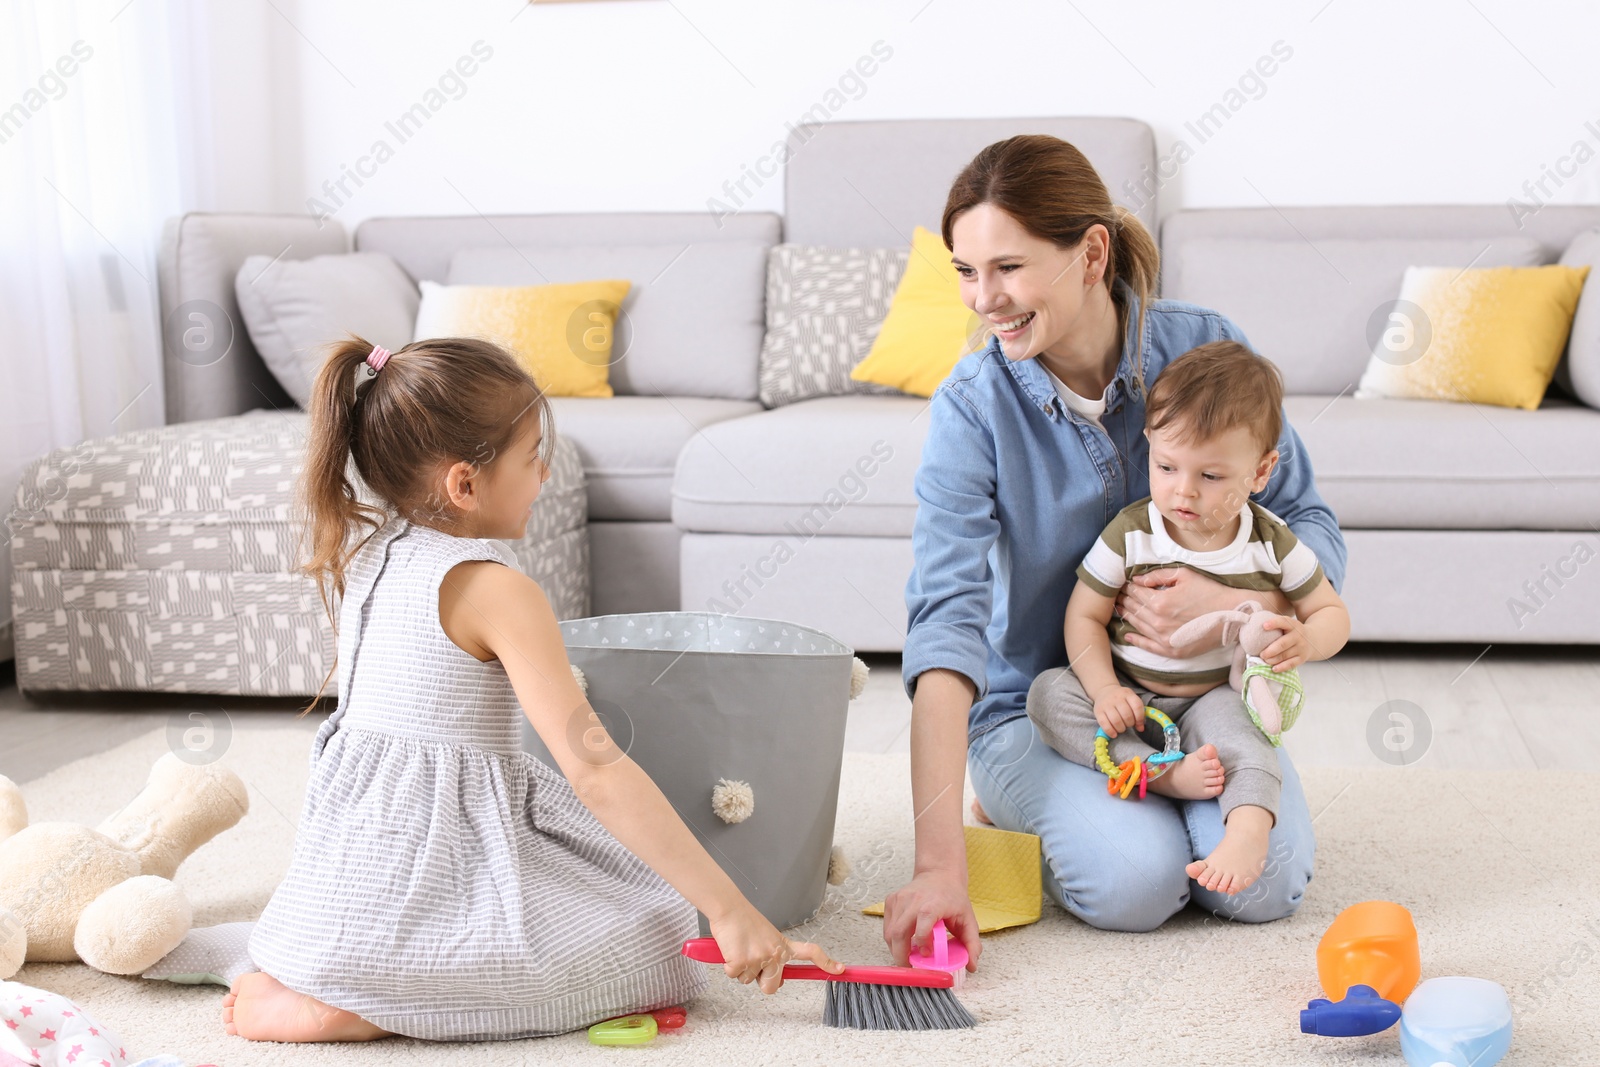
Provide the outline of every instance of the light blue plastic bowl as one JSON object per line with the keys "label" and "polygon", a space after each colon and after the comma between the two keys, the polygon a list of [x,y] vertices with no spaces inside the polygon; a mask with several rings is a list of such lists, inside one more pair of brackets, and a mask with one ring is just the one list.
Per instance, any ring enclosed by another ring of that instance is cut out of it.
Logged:
{"label": "light blue plastic bowl", "polygon": [[1493,1067],[1509,1050],[1512,1033],[1512,1013],[1508,997],[1501,985],[1485,979],[1451,976],[1430,979],[1419,984],[1404,1003],[1400,1027],[1401,1050],[1409,1067]]}

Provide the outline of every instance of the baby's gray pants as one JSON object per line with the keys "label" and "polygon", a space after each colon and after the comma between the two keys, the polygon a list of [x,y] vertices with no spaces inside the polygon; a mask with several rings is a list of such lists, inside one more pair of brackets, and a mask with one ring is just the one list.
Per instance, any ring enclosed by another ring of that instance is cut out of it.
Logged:
{"label": "baby's gray pants", "polygon": [[[1215,746],[1225,772],[1225,786],[1218,799],[1224,821],[1235,806],[1252,803],[1269,811],[1276,822],[1281,784],[1279,760],[1272,744],[1251,719],[1238,694],[1226,682],[1197,697],[1158,696],[1118,670],[1117,679],[1136,692],[1146,705],[1164,712],[1179,728],[1182,751],[1192,753],[1208,742]],[[1069,668],[1056,668],[1041,673],[1031,685],[1025,706],[1041,738],[1054,750],[1072,762],[1097,770],[1093,749],[1098,727],[1092,701]],[[1116,765],[1132,758],[1146,758],[1164,748],[1161,726],[1146,716],[1143,736],[1127,729],[1109,741],[1109,757]]]}

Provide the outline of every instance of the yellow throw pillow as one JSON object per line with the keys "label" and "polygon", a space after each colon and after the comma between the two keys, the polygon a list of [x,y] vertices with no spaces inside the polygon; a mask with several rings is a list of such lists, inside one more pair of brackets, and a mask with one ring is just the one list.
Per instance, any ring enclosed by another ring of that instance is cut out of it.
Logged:
{"label": "yellow throw pillow", "polygon": [[1456,268],[1413,267],[1406,269],[1399,299],[1385,322],[1376,323],[1372,354],[1355,394],[1357,398],[1389,397],[1462,401],[1533,410],[1538,407],[1562,354],[1589,267],[1545,266],[1534,267]]}
{"label": "yellow throw pillow", "polygon": [[852,369],[850,379],[891,387],[913,395],[930,397],[958,361],[975,347],[970,342],[983,322],[962,303],[958,276],[950,260],[950,253],[939,236],[920,226],[914,230],[911,253],[888,312],[868,356]]}
{"label": "yellow throw pillow", "polygon": [[466,285],[447,286],[427,281],[420,283],[421,299],[413,340],[454,336],[466,336],[495,341],[514,354],[542,388],[551,396],[604,398],[614,396],[608,377],[617,311],[632,286],[627,280],[606,280],[577,283],[506,287]]}

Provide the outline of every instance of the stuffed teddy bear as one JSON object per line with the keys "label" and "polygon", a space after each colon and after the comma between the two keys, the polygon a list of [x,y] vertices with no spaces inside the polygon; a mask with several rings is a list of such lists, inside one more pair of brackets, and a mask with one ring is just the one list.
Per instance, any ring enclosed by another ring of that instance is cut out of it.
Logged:
{"label": "stuffed teddy bear", "polygon": [[182,941],[191,928],[192,911],[185,893],[170,880],[183,860],[213,837],[238,823],[249,808],[245,783],[232,771],[216,765],[194,765],[169,752],[155,762],[147,785],[134,800],[96,828],[63,822],[29,825],[21,793],[14,783],[0,775],[0,980],[11,978],[25,962],[84,962],[106,973],[132,975],[149,968]]}
{"label": "stuffed teddy bear", "polygon": [[1294,724],[1304,707],[1304,691],[1297,671],[1274,672],[1259,655],[1282,635],[1282,631],[1266,629],[1267,622],[1283,617],[1265,610],[1257,601],[1244,600],[1236,609],[1211,612],[1189,621],[1173,633],[1170,643],[1180,647],[1202,640],[1211,632],[1220,630],[1221,646],[1236,645],[1229,680],[1230,686],[1241,694],[1244,705],[1252,720],[1276,747],[1281,745],[1281,734]]}

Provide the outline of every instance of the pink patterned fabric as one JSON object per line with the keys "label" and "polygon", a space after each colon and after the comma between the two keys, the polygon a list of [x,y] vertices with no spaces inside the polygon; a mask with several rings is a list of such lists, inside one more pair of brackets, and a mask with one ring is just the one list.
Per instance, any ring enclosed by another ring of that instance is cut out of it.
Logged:
{"label": "pink patterned fabric", "polygon": [[81,1011],[76,1003],[56,994],[15,982],[0,982],[0,1061],[0,1067],[18,1064],[51,1067],[126,1067],[128,1058],[117,1036]]}

